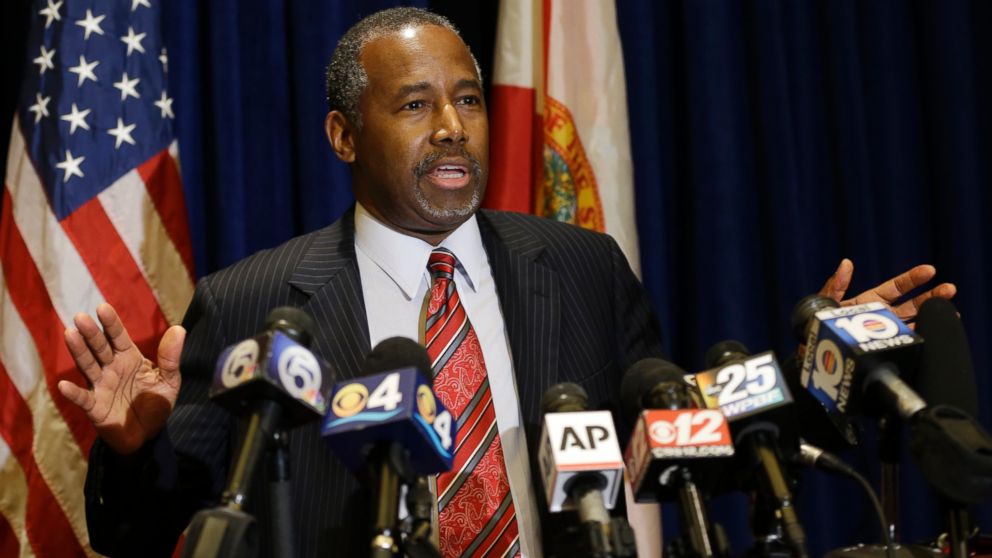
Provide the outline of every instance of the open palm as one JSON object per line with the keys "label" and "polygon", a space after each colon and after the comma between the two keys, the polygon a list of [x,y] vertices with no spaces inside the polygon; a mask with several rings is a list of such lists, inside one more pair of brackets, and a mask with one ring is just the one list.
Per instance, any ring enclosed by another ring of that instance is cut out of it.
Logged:
{"label": "open palm", "polygon": [[78,314],[74,319],[75,328],[65,331],[66,344],[78,368],[89,382],[90,388],[86,389],[64,380],[57,385],[61,394],[84,410],[100,436],[116,453],[125,454],[134,452],[162,429],[175,404],[181,381],[179,370],[179,359],[186,332],[181,326],[172,326],[163,336],[158,348],[157,365],[143,355],[134,344],[116,312],[109,304],[102,304],[95,310],[102,328],[87,314]]}

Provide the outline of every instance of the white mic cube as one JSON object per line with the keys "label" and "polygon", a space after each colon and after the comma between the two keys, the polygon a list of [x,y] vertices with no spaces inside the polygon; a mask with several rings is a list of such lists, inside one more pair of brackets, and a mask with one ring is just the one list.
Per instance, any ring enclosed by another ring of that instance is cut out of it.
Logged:
{"label": "white mic cube", "polygon": [[600,491],[607,509],[613,509],[623,478],[623,460],[610,411],[553,412],[545,414],[543,427],[539,462],[550,512],[575,509],[567,490],[571,479],[583,473],[599,473],[607,481]]}

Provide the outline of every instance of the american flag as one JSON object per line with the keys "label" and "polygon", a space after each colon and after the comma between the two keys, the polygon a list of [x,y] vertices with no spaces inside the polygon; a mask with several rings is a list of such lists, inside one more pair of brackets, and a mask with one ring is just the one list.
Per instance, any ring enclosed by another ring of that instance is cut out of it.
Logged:
{"label": "american flag", "polygon": [[0,556],[95,556],[88,543],[83,497],[87,455],[95,434],[84,414],[60,395],[55,385],[63,378],[84,385],[63,342],[63,334],[77,312],[92,312],[104,300],[115,306],[143,353],[154,356],[159,336],[170,325],[180,321],[193,290],[192,253],[173,130],[173,102],[166,87],[169,61],[161,40],[159,0],[40,0],[32,9],[25,77],[11,134],[0,221]]}

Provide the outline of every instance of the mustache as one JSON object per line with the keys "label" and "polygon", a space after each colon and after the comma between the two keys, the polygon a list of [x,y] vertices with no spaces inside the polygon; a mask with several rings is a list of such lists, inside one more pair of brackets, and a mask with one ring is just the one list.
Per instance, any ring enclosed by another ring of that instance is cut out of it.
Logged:
{"label": "mustache", "polygon": [[459,148],[447,151],[434,151],[426,155],[416,166],[414,170],[414,174],[418,179],[423,177],[428,173],[430,168],[443,158],[452,157],[459,157],[468,160],[473,176],[478,177],[481,175],[481,165],[477,158],[470,153],[463,146]]}

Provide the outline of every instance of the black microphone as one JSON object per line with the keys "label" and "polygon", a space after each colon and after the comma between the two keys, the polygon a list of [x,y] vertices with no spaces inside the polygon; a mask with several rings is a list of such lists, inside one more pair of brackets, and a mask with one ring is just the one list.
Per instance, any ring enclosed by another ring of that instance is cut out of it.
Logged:
{"label": "black microphone", "polygon": [[[696,383],[708,407],[721,409],[730,424],[738,456],[735,460],[742,489],[759,488],[758,508],[771,511],[762,518],[756,513],[756,538],[766,541],[779,539],[773,524],[780,522],[783,538],[793,556],[804,557],[808,555],[804,530],[797,515],[787,477],[784,473],[781,461],[784,453],[788,457],[798,452],[798,438],[794,428],[795,420],[791,394],[773,353],[769,351],[752,356],[746,346],[735,340],[726,340],[713,345],[706,355],[708,370],[695,375]],[[759,468],[758,486],[753,486],[751,472],[756,464]]]}
{"label": "black microphone", "polygon": [[417,503],[409,509],[414,516],[416,539],[404,541],[398,523],[398,516],[401,485],[407,485],[415,496],[423,492],[424,486],[418,477],[448,471],[452,465],[457,426],[451,414],[435,395],[426,377],[430,377],[430,361],[425,349],[409,338],[395,337],[380,342],[368,356],[362,368],[367,375],[335,386],[331,404],[322,427],[322,435],[336,456],[375,492],[371,556],[393,556],[403,545],[408,553],[414,544],[418,552],[437,555],[427,539],[430,517],[420,517],[431,510]]}
{"label": "black microphone", "polygon": [[[211,400],[238,416],[248,418],[247,430],[218,508],[200,511],[192,520],[183,556],[241,556],[243,551],[252,555],[257,551],[254,519],[241,510],[261,457],[270,447],[281,461],[285,460],[283,430],[320,419],[325,411],[332,378],[330,367],[317,358],[308,348],[313,327],[312,319],[303,311],[293,307],[280,307],[271,311],[266,319],[266,328],[262,333],[226,348],[219,357],[209,395]],[[287,485],[276,491],[280,498],[274,504],[274,542],[278,556],[290,556],[295,553],[292,542],[289,506]]]}
{"label": "black microphone", "polygon": [[947,532],[952,556],[967,556],[972,527],[967,505],[986,501],[992,492],[992,440],[975,418],[978,412],[977,386],[966,332],[953,304],[945,299],[934,297],[924,302],[919,309],[916,322],[917,330],[926,340],[921,357],[920,371],[915,387],[928,404],[911,425],[910,450],[928,480],[942,497],[941,504],[947,518]]}
{"label": "black microphone", "polygon": [[[922,306],[938,305],[935,310],[927,309],[916,321],[924,330],[932,332],[931,347],[922,359],[920,348],[924,340],[880,303],[821,310],[813,313],[808,323],[807,352],[803,368],[803,383],[835,417],[845,421],[848,415],[877,413],[874,405],[862,405],[863,395],[880,403],[883,409],[907,422],[911,428],[910,448],[929,482],[948,500],[961,504],[976,504],[985,501],[992,493],[992,439],[972,416],[952,405],[929,405],[899,374],[900,369],[921,361],[927,364],[915,378],[939,397],[970,406],[969,398],[956,392],[956,387],[933,388],[934,382],[944,382],[944,363],[954,363],[959,381],[971,375],[965,367],[971,359],[958,353],[968,350],[962,327],[949,323],[952,309],[935,297]],[[807,304],[811,297],[806,297],[797,308]]]}
{"label": "black microphone", "polygon": [[541,408],[544,416],[539,463],[549,508],[552,513],[575,509],[578,513],[582,536],[578,546],[582,554],[595,557],[626,556],[637,555],[631,528],[623,518],[611,518],[608,511],[614,508],[623,477],[623,461],[612,417],[610,411],[589,411],[588,396],[582,387],[573,383],[560,383],[549,388],[542,397]]}
{"label": "black microphone", "polygon": [[978,415],[977,385],[967,335],[953,303],[945,298],[933,297],[922,303],[916,318],[916,332],[925,339],[920,361],[920,372],[914,386],[919,395],[930,405],[951,405],[973,417]]}
{"label": "black microphone", "polygon": [[683,535],[669,545],[668,554],[679,555],[679,548],[688,544],[691,555],[702,557],[720,557],[729,555],[729,545],[719,525],[710,526],[702,497],[707,487],[715,484],[725,463],[718,458],[732,456],[734,451],[725,417],[720,410],[691,408],[692,402],[690,387],[685,380],[685,372],[669,362],[653,357],[636,362],[626,373],[621,384],[621,402],[624,413],[636,422],[625,456],[629,477],[637,501],[677,501],[682,517]]}

